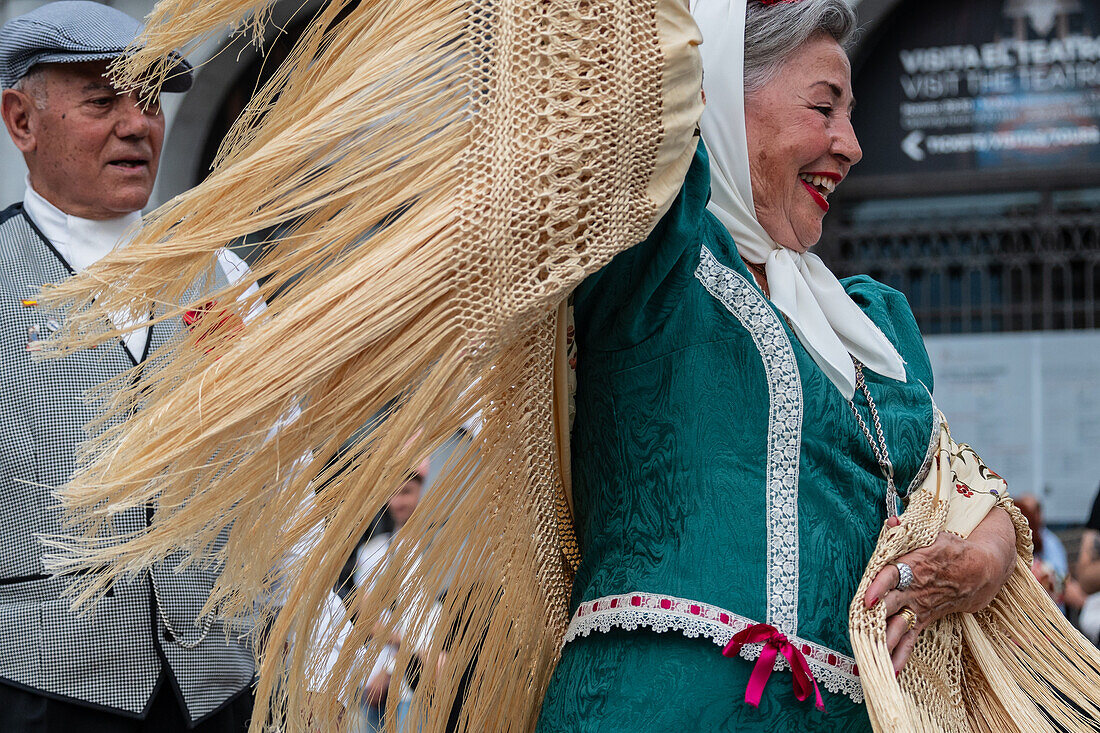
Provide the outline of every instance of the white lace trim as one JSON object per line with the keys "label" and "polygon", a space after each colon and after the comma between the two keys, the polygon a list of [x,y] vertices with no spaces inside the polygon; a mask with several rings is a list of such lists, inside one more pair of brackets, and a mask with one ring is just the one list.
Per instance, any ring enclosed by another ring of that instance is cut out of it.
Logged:
{"label": "white lace trim", "polygon": [[725,306],[751,335],[763,361],[769,393],[769,417],[766,483],[767,569],[767,622],[789,636],[797,633],[799,581],[798,483],[803,405],[800,377],[792,346],[780,320],[759,291],[737,272],[721,264],[704,246],[695,276],[708,291]]}
{"label": "white lace trim", "polygon": [[[735,634],[753,625],[757,622],[713,605],[669,596],[637,592],[604,597],[582,603],[574,615],[566,631],[564,644],[580,637],[586,637],[593,631],[608,632],[612,627],[630,631],[645,627],[659,633],[677,631],[691,638],[705,637],[724,648]],[[855,660],[819,644],[788,634],[788,641],[803,653],[819,685],[836,694],[844,694],[857,703],[862,703],[864,698]],[[750,661],[759,658],[763,644],[751,644],[743,647],[739,655]],[[773,670],[789,669],[789,664],[783,656],[778,655]]]}

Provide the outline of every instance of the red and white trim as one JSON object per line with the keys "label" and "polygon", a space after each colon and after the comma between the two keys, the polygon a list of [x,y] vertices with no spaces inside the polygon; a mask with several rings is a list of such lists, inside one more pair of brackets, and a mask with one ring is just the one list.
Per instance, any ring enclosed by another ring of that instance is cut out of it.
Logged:
{"label": "red and white trim", "polygon": [[[604,597],[582,603],[574,615],[566,631],[564,642],[568,643],[578,637],[586,637],[593,631],[608,632],[612,627],[630,631],[645,627],[657,632],[677,631],[691,638],[706,637],[723,649],[736,633],[759,623],[711,604],[664,595],[636,592]],[[863,703],[863,693],[855,660],[826,647],[793,635],[788,635],[790,643],[802,652],[819,684],[834,693],[846,695],[857,703]],[[751,644],[741,648],[741,656],[748,660],[756,660],[760,654],[763,644]],[[789,669],[787,660],[781,655],[776,658],[774,670]]]}

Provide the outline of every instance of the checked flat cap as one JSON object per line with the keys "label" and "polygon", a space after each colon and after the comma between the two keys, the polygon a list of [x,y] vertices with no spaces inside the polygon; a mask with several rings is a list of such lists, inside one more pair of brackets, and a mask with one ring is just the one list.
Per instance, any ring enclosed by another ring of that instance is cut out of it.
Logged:
{"label": "checked flat cap", "polygon": [[[112,7],[86,0],[64,0],[43,5],[25,14],[11,19],[0,30],[0,88],[10,88],[36,64],[49,63],[73,63],[110,59],[121,56],[144,27],[139,21]],[[172,56],[178,63],[163,85],[162,92],[183,92],[190,88],[192,81],[191,65],[177,53]]]}

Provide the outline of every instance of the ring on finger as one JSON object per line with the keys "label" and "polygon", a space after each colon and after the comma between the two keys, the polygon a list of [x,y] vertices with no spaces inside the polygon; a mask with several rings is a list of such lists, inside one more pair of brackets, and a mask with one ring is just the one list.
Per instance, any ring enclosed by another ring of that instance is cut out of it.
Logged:
{"label": "ring on finger", "polygon": [[897,585],[895,586],[897,590],[903,591],[909,588],[914,579],[913,571],[909,565],[903,562],[896,562],[894,564],[898,571],[899,575],[899,579]]}
{"label": "ring on finger", "polygon": [[903,617],[906,621],[906,632],[911,631],[915,626],[917,622],[917,616],[913,610],[906,606],[901,608],[897,613],[897,615]]}

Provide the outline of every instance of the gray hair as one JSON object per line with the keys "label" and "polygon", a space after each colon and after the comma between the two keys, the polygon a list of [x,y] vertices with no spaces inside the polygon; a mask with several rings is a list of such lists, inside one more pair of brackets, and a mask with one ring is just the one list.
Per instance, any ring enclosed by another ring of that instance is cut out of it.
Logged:
{"label": "gray hair", "polygon": [[856,26],[856,14],[845,0],[797,0],[766,5],[755,0],[747,2],[745,38],[744,73],[744,91],[746,95],[756,92],[773,78],[789,55],[819,33],[829,35],[843,47],[850,41]]}
{"label": "gray hair", "polygon": [[15,81],[11,88],[24,93],[32,98],[37,109],[45,109],[47,105],[46,97],[45,70],[43,65],[39,64],[32,67],[26,74]]}

